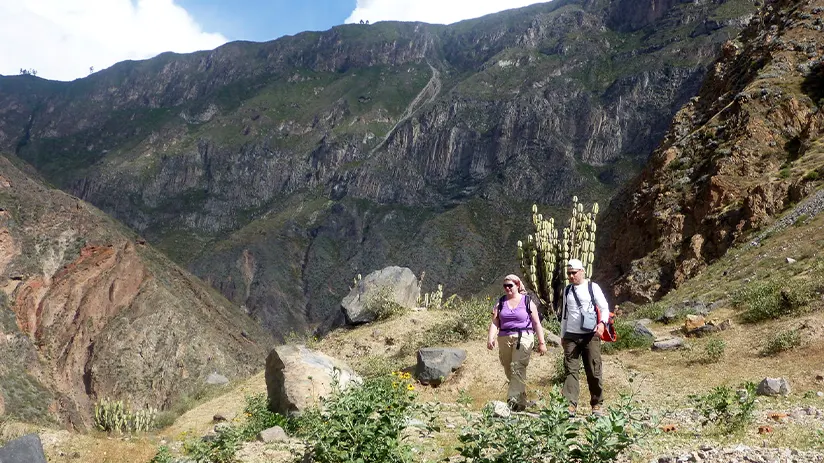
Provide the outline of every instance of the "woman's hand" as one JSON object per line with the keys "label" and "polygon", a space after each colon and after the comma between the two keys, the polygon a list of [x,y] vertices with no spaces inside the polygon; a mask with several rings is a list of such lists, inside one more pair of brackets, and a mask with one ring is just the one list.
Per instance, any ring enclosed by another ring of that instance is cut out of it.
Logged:
{"label": "woman's hand", "polygon": [[538,345],[538,349],[537,349],[540,355],[543,356],[547,351],[547,347],[545,343],[539,343]]}
{"label": "woman's hand", "polygon": [[489,338],[488,340],[487,347],[489,350],[493,350],[497,343],[496,339],[494,338]]}

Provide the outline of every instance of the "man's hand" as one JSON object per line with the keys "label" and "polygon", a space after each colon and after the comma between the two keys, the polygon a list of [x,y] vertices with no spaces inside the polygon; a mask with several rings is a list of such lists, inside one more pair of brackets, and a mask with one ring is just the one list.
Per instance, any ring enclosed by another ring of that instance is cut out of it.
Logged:
{"label": "man's hand", "polygon": [[603,334],[605,329],[605,325],[603,323],[599,323],[596,328],[596,332],[595,330],[596,335],[600,338]]}

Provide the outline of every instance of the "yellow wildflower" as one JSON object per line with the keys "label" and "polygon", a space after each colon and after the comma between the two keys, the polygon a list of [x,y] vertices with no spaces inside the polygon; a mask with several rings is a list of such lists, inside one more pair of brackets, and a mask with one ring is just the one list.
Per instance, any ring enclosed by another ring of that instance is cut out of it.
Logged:
{"label": "yellow wildflower", "polygon": [[416,388],[411,384],[410,383],[407,387],[407,389],[410,391],[412,391]]}

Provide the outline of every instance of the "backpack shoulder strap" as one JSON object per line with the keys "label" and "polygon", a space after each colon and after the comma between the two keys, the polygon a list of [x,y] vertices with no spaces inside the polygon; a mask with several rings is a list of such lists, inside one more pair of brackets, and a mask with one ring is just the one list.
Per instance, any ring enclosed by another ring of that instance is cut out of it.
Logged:
{"label": "backpack shoulder strap", "polygon": [[531,316],[531,299],[529,294],[528,293],[523,295],[523,297],[527,314]]}
{"label": "backpack shoulder strap", "polygon": [[499,315],[503,307],[504,302],[505,304],[506,297],[505,295],[499,298],[496,310]]}
{"label": "backpack shoulder strap", "polygon": [[573,285],[569,284],[564,288],[564,297],[562,303],[562,307],[563,307],[562,311],[561,320],[566,319],[567,317],[567,301],[566,301],[572,286]]}

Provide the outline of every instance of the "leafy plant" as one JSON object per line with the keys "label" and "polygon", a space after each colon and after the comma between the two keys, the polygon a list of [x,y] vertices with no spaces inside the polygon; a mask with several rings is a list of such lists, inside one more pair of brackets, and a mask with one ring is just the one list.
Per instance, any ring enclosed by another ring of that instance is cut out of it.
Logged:
{"label": "leafy plant", "polygon": [[803,313],[807,305],[812,299],[814,292],[812,287],[803,281],[777,282],[771,281],[751,284],[734,293],[732,299],[735,306],[744,310],[741,316],[744,322],[753,323],[788,315],[798,315]]}
{"label": "leafy plant", "polygon": [[149,463],[171,463],[175,460],[168,446],[160,446],[155,456],[151,459]]}
{"label": "leafy plant", "polygon": [[797,347],[801,346],[802,342],[800,334],[798,330],[786,330],[774,334],[766,343],[760,353],[764,356],[770,356]]}
{"label": "leafy plant", "polygon": [[253,440],[263,430],[276,426],[280,426],[283,428],[289,428],[290,424],[288,419],[282,415],[273,412],[268,409],[268,397],[264,392],[259,394],[249,395],[245,398],[246,403],[243,412],[246,418],[244,423],[240,428],[240,438],[244,440]]}
{"label": "leafy plant", "polygon": [[233,463],[237,462],[236,453],[240,447],[242,439],[242,435],[240,429],[230,425],[217,427],[215,436],[209,440],[195,439],[188,441],[184,444],[184,452],[198,463]]}
{"label": "leafy plant", "polygon": [[336,387],[328,397],[321,399],[321,406],[305,412],[298,419],[297,425],[298,433],[305,439],[308,453],[313,461],[319,463],[380,462],[412,462],[411,446],[403,441],[402,433],[414,412],[424,410],[415,403],[416,394],[409,373],[396,373],[390,376],[366,379],[362,385],[349,387],[344,390]]}
{"label": "leafy plant", "polygon": [[717,339],[712,339],[705,343],[702,348],[685,355],[687,356],[690,363],[711,364],[716,363],[722,359],[725,353],[726,348],[726,344],[723,340],[715,338]]}
{"label": "leafy plant", "polygon": [[464,389],[460,389],[458,393],[457,403],[467,406],[471,406],[474,400],[472,396]]}
{"label": "leafy plant", "polygon": [[481,417],[470,423],[459,436],[460,445],[457,449],[465,459],[474,463],[507,463],[511,462],[558,463],[562,462],[581,463],[614,462],[616,458],[630,446],[638,442],[645,434],[644,428],[634,414],[636,410],[630,396],[625,396],[602,417],[591,416],[585,420],[572,420],[567,411],[568,402],[563,398],[559,388],[554,387],[541,407],[537,417],[518,414],[505,419],[495,418],[490,408],[485,409]]}
{"label": "leafy plant", "polygon": [[756,405],[755,398],[756,385],[748,381],[737,391],[727,386],[718,386],[705,395],[689,395],[690,400],[694,403],[696,409],[704,418],[704,425],[711,424],[716,426],[723,432],[731,432],[740,431],[752,421]]}

